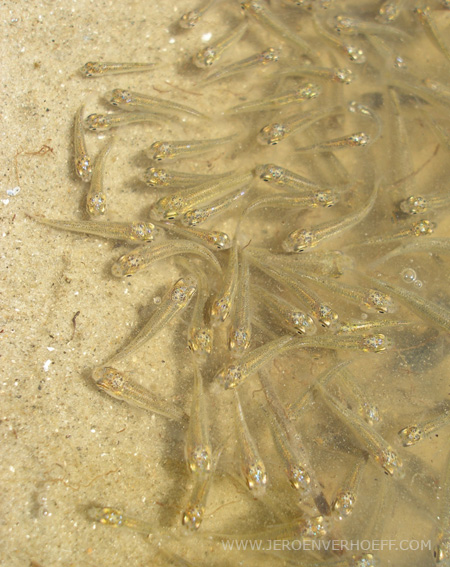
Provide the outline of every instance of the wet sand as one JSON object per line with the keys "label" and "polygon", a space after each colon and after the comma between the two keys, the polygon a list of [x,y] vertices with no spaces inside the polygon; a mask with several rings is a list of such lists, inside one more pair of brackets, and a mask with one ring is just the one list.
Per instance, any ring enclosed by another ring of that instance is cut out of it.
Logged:
{"label": "wet sand", "polygon": [[[0,329],[2,378],[0,427],[3,440],[0,473],[3,496],[0,506],[0,564],[10,567],[149,565],[155,549],[142,535],[123,530],[109,530],[88,520],[85,508],[91,504],[110,505],[125,509],[131,515],[155,521],[155,525],[175,526],[189,479],[183,464],[182,429],[165,419],[122,404],[98,392],[91,379],[91,370],[119,349],[141,324],[179,271],[171,264],[148,272],[147,277],[118,280],[110,275],[111,263],[129,249],[127,245],[51,229],[30,219],[29,214],[64,219],[83,218],[86,186],[73,175],[72,119],[81,102],[86,104],[86,114],[102,109],[101,95],[117,86],[162,96],[168,91],[177,102],[202,107],[204,98],[172,86],[182,84],[177,73],[201,43],[202,30],[189,34],[176,29],[177,18],[193,4],[169,0],[155,4],[135,2],[81,2],[46,2],[19,4],[2,7],[2,75],[4,91],[2,110],[3,150],[1,157],[3,175],[0,202],[2,225],[2,320]],[[117,131],[105,181],[111,198],[107,218],[111,220],[137,219],[147,212],[153,197],[136,177],[149,162],[142,151],[163,133],[170,136],[171,126],[136,126]],[[176,321],[153,342],[150,357],[132,356],[132,375],[176,403],[187,407],[192,378],[185,371],[187,347],[174,339],[184,323]],[[432,399],[439,400],[448,389],[445,359],[423,370],[421,380],[409,381],[407,368],[391,374],[387,365],[380,363],[380,384],[367,386],[372,392],[390,388],[394,424],[403,403],[405,417],[424,413],[423,400],[432,384]],[[386,529],[390,537],[408,534],[426,539],[434,533],[435,513],[421,510],[421,498],[429,500],[433,490],[424,489],[415,503],[408,494]],[[160,65],[149,73],[85,80],[77,71],[86,61],[95,60],[154,62]],[[448,444],[445,433],[415,451],[426,461],[433,478],[439,478]],[[215,498],[211,511],[226,503],[234,513],[234,503],[252,508],[240,491],[230,497],[225,490]],[[320,452],[320,430],[314,446],[325,469],[334,467],[333,457]],[[103,135],[87,135],[88,146],[94,155],[105,141]],[[239,104],[240,85],[232,85],[226,95]],[[209,127],[210,136],[221,135],[220,124]],[[412,510],[409,526],[396,522]],[[437,293],[443,283],[428,281],[427,285]],[[285,374],[295,370],[296,360],[286,363]],[[289,400],[289,387],[284,383],[280,395]],[[180,542],[179,549],[192,548],[191,541]],[[436,351],[446,346],[442,341],[430,355],[438,359]],[[221,12],[211,16],[211,30]],[[424,260],[422,273],[434,265]],[[436,235],[449,235],[445,225]],[[431,153],[424,148],[418,162]],[[243,554],[245,566],[254,560]],[[332,473],[330,486],[339,484]],[[218,518],[227,521],[227,510]],[[210,166],[206,158],[199,166]],[[344,469],[345,459],[337,460]],[[313,365],[305,356],[303,363]]]}

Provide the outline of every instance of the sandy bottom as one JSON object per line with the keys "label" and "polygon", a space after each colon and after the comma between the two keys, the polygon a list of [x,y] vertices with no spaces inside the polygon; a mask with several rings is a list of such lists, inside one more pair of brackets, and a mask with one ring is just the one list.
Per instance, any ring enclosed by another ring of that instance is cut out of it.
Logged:
{"label": "sandy bottom", "polygon": [[[1,438],[0,564],[8,567],[150,565],[156,546],[132,531],[107,529],[89,520],[85,511],[89,505],[113,505],[166,530],[178,524],[189,478],[183,464],[182,430],[162,418],[117,402],[98,392],[91,379],[91,370],[117,350],[144,320],[178,272],[170,262],[140,278],[120,280],[110,276],[110,264],[129,249],[124,244],[53,230],[34,222],[27,214],[59,218],[84,218],[85,186],[73,175],[72,128],[74,113],[83,101],[88,114],[102,107],[99,97],[116,86],[154,94],[175,93],[174,99],[199,107],[211,105],[203,96],[184,92],[178,72],[199,45],[206,28],[187,34],[176,29],[175,23],[181,14],[193,7],[190,1],[166,0],[159,2],[72,1],[11,3],[1,8],[2,35],[2,150],[0,158],[3,181],[0,187],[2,277],[0,427]],[[170,127],[153,125],[151,131],[139,126],[117,131],[106,182],[111,198],[107,219],[121,220],[134,219],[147,212],[151,199],[143,183],[135,179],[148,162],[142,152],[162,132],[170,135]],[[183,321],[174,323],[154,341],[149,358],[132,357],[132,373],[172,400],[186,407],[192,379],[185,371],[187,349],[172,338]],[[443,338],[434,341],[433,364],[424,367],[422,380],[408,381],[408,369],[390,373],[387,364],[379,363],[381,386],[392,387],[393,411],[405,401],[404,415],[419,414],[430,383],[437,401],[448,394]],[[86,61],[99,59],[114,61],[156,61],[160,66],[147,74],[85,80],[77,71]],[[392,537],[431,537],[436,518],[421,505],[435,493],[426,486],[411,505],[410,521],[403,524],[387,520]],[[226,513],[254,505],[242,488],[217,493],[211,512],[226,506],[219,515],[220,525],[234,528]],[[447,446],[445,433],[415,453],[426,461],[428,478],[439,479]],[[318,437],[317,450],[323,464],[332,470],[336,459],[342,465],[346,449],[335,455],[322,454]],[[229,84],[222,94],[237,103],[246,89],[238,82]],[[100,149],[104,137],[92,134],[86,139],[94,154]],[[428,565],[429,555],[409,555],[409,564]],[[396,512],[399,518],[408,517],[409,494]],[[231,564],[251,565],[254,560],[244,554]],[[194,541],[187,538],[178,545],[178,550],[193,549]],[[319,363],[299,358],[317,374],[322,368]],[[214,122],[209,128],[211,137],[224,134]],[[408,362],[419,367],[420,352]],[[210,17],[211,29],[217,24],[218,13]],[[369,388],[383,398],[378,386],[372,384]],[[388,561],[401,555],[386,555]],[[268,512],[261,508],[258,519]],[[249,526],[259,523],[251,517]],[[434,283],[435,292],[443,282]],[[203,555],[209,547],[203,542]]]}
{"label": "sandy bottom", "polygon": [[[5,94],[2,106],[2,135],[3,139],[1,201],[2,247],[1,400],[2,457],[1,462],[1,564],[11,566],[40,565],[99,565],[123,564],[123,557],[132,565],[146,564],[141,558],[149,556],[147,541],[131,532],[113,541],[87,519],[82,507],[91,502],[109,502],[152,517],[167,505],[166,483],[160,477],[166,424],[163,418],[153,417],[99,395],[90,380],[90,370],[112,353],[140,320],[139,308],[149,309],[175,271],[171,267],[150,276],[151,282],[113,280],[109,273],[111,258],[119,257],[126,247],[109,242],[50,230],[27,218],[27,213],[56,218],[83,218],[85,186],[74,177],[72,165],[72,124],[75,111],[83,100],[91,113],[100,107],[99,98],[106,90],[123,85],[146,92],[152,85],[164,92],[171,88],[164,82],[186,56],[186,42],[171,32],[172,23],[177,19],[179,2],[81,2],[4,3],[2,10],[2,84]],[[144,209],[146,192],[132,187],[135,156],[118,150],[113,154],[107,184],[120,194],[110,209],[108,218],[127,219]],[[93,60],[164,62],[164,66],[146,76],[110,77],[101,81],[84,79],[76,72],[86,61]],[[168,330],[153,346],[150,379],[172,387],[177,369],[171,351],[171,335]],[[145,148],[148,130],[136,128],[134,142]],[[100,146],[94,134],[87,140],[94,153]],[[18,187],[21,191],[11,197],[7,192]]]}

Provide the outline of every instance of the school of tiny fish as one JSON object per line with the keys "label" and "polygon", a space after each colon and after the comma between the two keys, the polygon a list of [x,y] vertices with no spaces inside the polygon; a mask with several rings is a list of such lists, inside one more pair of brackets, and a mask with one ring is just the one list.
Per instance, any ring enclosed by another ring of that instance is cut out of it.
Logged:
{"label": "school of tiny fish", "polygon": [[[143,277],[173,261],[179,273],[140,330],[91,373],[100,392],[158,415],[161,427],[178,427],[184,442],[180,479],[185,493],[170,524],[160,526],[153,518],[134,518],[110,502],[90,506],[86,518],[111,527],[126,527],[151,537],[149,544],[161,565],[289,565],[366,567],[391,564],[388,550],[354,550],[326,542],[393,539],[398,535],[384,527],[392,516],[397,526],[422,515],[422,538],[433,542],[427,550],[396,556],[397,565],[450,565],[450,405],[447,379],[428,392],[422,380],[448,376],[446,349],[450,327],[448,295],[449,240],[444,227],[449,204],[450,144],[450,10],[449,1],[377,0],[354,5],[332,0],[208,0],[180,17],[181,34],[200,29],[212,12],[222,13],[218,39],[192,54],[187,71],[195,89],[216,98],[211,106],[196,107],[197,96],[181,102],[125,89],[124,78],[104,98],[114,111],[85,115],[84,104],[76,111],[73,133],[75,174],[86,184],[86,219],[67,220],[32,217],[47,227],[128,242],[130,251],[110,261],[111,278]],[[115,191],[106,192],[103,178],[116,142],[108,133],[95,160],[89,155],[90,133],[125,127],[146,129],[148,168],[139,172],[150,197],[148,219],[104,220]],[[132,376],[134,356],[151,361],[152,341],[174,320],[178,320],[176,343],[186,345],[181,370],[190,377],[191,391],[181,403],[173,403],[161,388],[155,392]],[[103,76],[152,71],[153,63],[87,62],[81,74],[99,82]],[[265,550],[223,550],[222,540],[264,540]],[[430,451],[419,452],[436,435],[447,436],[447,452],[430,461]],[[151,135],[153,123],[172,124],[179,137],[159,139]],[[235,103],[224,105],[220,88],[233,90]],[[425,65],[414,62],[415,50],[425,50]],[[212,123],[221,125],[221,136],[209,134]],[[429,271],[444,286],[429,284]],[[395,382],[399,376],[404,387],[400,397]],[[268,542],[285,541],[282,551]],[[238,89],[244,77],[247,90]]]}

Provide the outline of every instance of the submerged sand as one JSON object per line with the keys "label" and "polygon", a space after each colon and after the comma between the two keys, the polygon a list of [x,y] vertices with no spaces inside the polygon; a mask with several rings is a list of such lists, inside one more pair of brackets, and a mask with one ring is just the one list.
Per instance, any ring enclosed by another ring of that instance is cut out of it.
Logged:
{"label": "submerged sand", "polygon": [[[2,151],[1,156],[2,286],[0,425],[2,435],[0,525],[0,564],[10,567],[149,565],[155,549],[144,537],[131,531],[106,529],[87,519],[86,509],[90,504],[112,505],[160,526],[176,526],[189,480],[182,463],[182,429],[160,418],[117,402],[98,392],[91,379],[91,370],[114,353],[145,319],[178,272],[171,263],[140,278],[121,280],[110,276],[110,264],[128,249],[126,245],[50,229],[33,221],[28,215],[42,215],[51,218],[84,218],[85,186],[73,175],[72,120],[79,105],[85,102],[87,114],[101,108],[100,95],[117,86],[163,96],[166,91],[185,104],[208,107],[209,100],[182,91],[183,83],[177,72],[201,43],[201,35],[219,23],[221,14],[212,15],[207,28],[188,34],[175,29],[179,16],[192,6],[192,2],[108,2],[75,1],[10,3],[2,6]],[[138,126],[118,132],[107,175],[107,186],[112,197],[107,217],[112,220],[137,219],[148,211],[150,199],[143,184],[135,179],[148,162],[141,152],[163,131],[168,136],[171,127],[153,125],[151,130]],[[186,346],[174,340],[175,322],[156,339],[146,362],[136,355],[132,370],[136,377],[174,401],[186,406],[192,378],[185,370]],[[439,342],[430,355],[436,362],[424,367],[421,379],[408,380],[408,369],[395,376],[384,363],[379,363],[381,387],[372,387],[375,392],[389,387],[393,414],[405,402],[404,415],[420,415],[430,387],[436,400],[448,395],[448,368],[445,364],[444,342]],[[160,65],[148,74],[87,80],[76,71],[87,61],[94,60],[156,62]],[[434,514],[422,513],[421,498],[428,502],[433,491],[426,486],[417,501],[396,510],[401,519],[412,509],[408,526],[389,521],[391,536],[431,537],[435,524]],[[417,453],[426,460],[429,472],[438,483],[448,445],[445,433]],[[240,490],[216,498],[216,507],[252,506]],[[246,84],[230,84],[223,95],[237,104]],[[103,143],[103,136],[90,135],[87,141],[95,154]],[[430,274],[423,279],[435,292],[442,286]],[[422,555],[409,555],[408,565],[425,565]],[[316,439],[319,453],[332,470],[335,457],[320,453],[320,438]],[[223,133],[214,123],[209,130],[212,137]],[[193,548],[192,540],[186,539],[177,549]],[[439,236],[448,235],[443,218]],[[254,560],[243,554],[243,566]],[[424,271],[433,265],[423,261]]]}

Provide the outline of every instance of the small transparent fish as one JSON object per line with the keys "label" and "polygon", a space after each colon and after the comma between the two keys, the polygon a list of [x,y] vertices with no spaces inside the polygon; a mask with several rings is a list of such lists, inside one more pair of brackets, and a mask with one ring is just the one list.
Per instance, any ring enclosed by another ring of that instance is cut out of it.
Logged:
{"label": "small transparent fish", "polygon": [[169,240],[157,245],[146,245],[137,247],[130,252],[120,257],[118,261],[114,263],[111,269],[112,275],[116,277],[127,277],[148,268],[152,264],[157,261],[165,259],[178,254],[192,254],[200,256],[204,259],[209,261],[220,274],[221,270],[220,264],[211,251],[201,244],[187,240]]}
{"label": "small transparent fish", "polygon": [[109,140],[102,148],[96,157],[93,168],[91,182],[86,197],[86,211],[91,216],[98,216],[102,215],[106,212],[107,202],[106,194],[104,190],[104,181],[106,161],[113,144],[113,140]]}
{"label": "small transparent fish", "polygon": [[256,372],[266,364],[281,353],[286,346],[293,341],[295,337],[291,335],[287,335],[269,342],[247,353],[235,363],[227,365],[220,370],[215,376],[214,381],[220,383],[225,389],[234,388],[238,386],[252,374]]}
{"label": "small transparent fish", "polygon": [[370,36],[371,35],[392,37],[397,39],[406,40],[411,39],[411,36],[402,30],[391,26],[363,20],[346,16],[337,16],[335,19],[334,29],[340,34],[353,35],[362,34]]}
{"label": "small transparent fish", "polygon": [[354,268],[354,263],[353,259],[336,250],[330,251],[316,251],[314,255],[299,256],[295,255],[278,254],[274,254],[263,248],[252,246],[245,248],[245,253],[255,257],[257,261],[274,268],[281,268],[295,276],[298,271],[337,278],[347,271]]}
{"label": "small transparent fish", "polygon": [[337,374],[339,370],[348,366],[352,362],[348,360],[333,365],[319,375],[313,383],[307,387],[303,394],[296,400],[288,405],[286,410],[291,419],[299,416],[313,404],[315,399],[314,394],[316,386],[320,384],[325,387]]}
{"label": "small transparent fish", "polygon": [[[351,174],[347,166],[343,164],[342,157],[337,156],[332,152],[328,152],[324,154],[314,155],[312,163],[301,159],[299,162],[315,164],[313,167],[321,182],[329,187],[337,187],[340,189],[354,189],[359,183],[358,178]],[[327,131],[330,124],[324,124],[319,131]],[[310,135],[313,141],[317,140],[316,132],[311,132]]]}
{"label": "small transparent fish", "polygon": [[337,558],[326,559],[322,561],[318,559],[313,560],[309,559],[305,562],[301,561],[296,563],[289,561],[286,565],[294,565],[297,567],[379,567],[379,559],[371,553],[363,553],[358,555],[348,555]]}
{"label": "small transparent fish", "polygon": [[426,212],[430,209],[441,208],[450,204],[450,195],[446,192],[445,194],[433,195],[425,197],[419,196],[411,196],[401,202],[399,206],[402,212],[411,215],[420,214]]}
{"label": "small transparent fish", "polygon": [[379,9],[378,14],[378,18],[381,22],[386,23],[390,23],[398,18],[401,13],[405,0],[386,0]]}
{"label": "small transparent fish", "polygon": [[42,224],[58,229],[79,233],[83,233],[110,239],[130,241],[152,241],[159,232],[158,228],[151,222],[103,222],[90,220],[86,221],[56,220],[34,217],[31,218]]}
{"label": "small transparent fish", "polygon": [[249,264],[246,257],[241,254],[239,261],[237,290],[233,307],[230,319],[230,325],[228,337],[228,344],[233,356],[240,356],[247,350],[250,345],[252,334],[250,306],[250,273]]}
{"label": "small transparent fish", "polygon": [[295,148],[295,151],[323,151],[361,147],[367,146],[373,142],[372,138],[368,133],[361,131],[350,134],[307,146]]}
{"label": "small transparent fish", "polygon": [[284,464],[286,476],[292,487],[301,493],[302,498],[309,495],[318,513],[329,516],[331,511],[323,492],[304,446],[301,433],[293,425],[286,411],[285,405],[281,402],[273,385],[272,373],[266,369],[259,372],[259,379],[269,407],[269,411],[261,408],[269,423],[272,436],[277,450]]}
{"label": "small transparent fish", "polygon": [[418,7],[413,10],[418,16],[420,21],[424,27],[430,39],[446,58],[450,61],[450,49],[445,40],[442,36],[436,24],[434,16],[430,7],[426,6],[422,8]]}
{"label": "small transparent fish", "polygon": [[276,185],[303,192],[307,189],[326,190],[332,188],[323,186],[296,173],[290,170],[271,163],[256,166],[254,174],[264,181]]}
{"label": "small transparent fish", "polygon": [[105,525],[116,528],[126,527],[147,536],[154,534],[154,527],[153,523],[148,522],[126,515],[122,510],[113,508],[106,507],[90,506],[87,511],[88,517],[92,520]]}
{"label": "small transparent fish", "polygon": [[108,114],[101,114],[95,113],[88,116],[85,120],[85,126],[91,131],[105,131],[122,126],[140,122],[161,122],[162,118],[161,114],[157,114],[146,112],[127,112],[120,112]]}
{"label": "small transparent fish", "polygon": [[276,48],[270,47],[270,48],[222,68],[206,77],[203,83],[208,83],[244,72],[255,67],[264,66],[279,60],[281,51]]}
{"label": "small transparent fish", "polygon": [[246,215],[250,212],[262,208],[270,207],[293,210],[319,207],[330,207],[336,204],[339,199],[337,193],[329,190],[324,190],[297,196],[275,195],[277,196],[264,197],[255,200],[249,203],[249,204],[242,214]]}
{"label": "small transparent fish", "polygon": [[298,114],[288,117],[281,122],[270,123],[262,128],[257,135],[257,142],[262,145],[275,145],[286,139],[293,134],[300,132],[312,126],[317,122],[325,118],[328,118],[334,115],[342,114],[342,108],[338,107]]}
{"label": "small transparent fish", "polygon": [[316,98],[322,93],[322,88],[318,85],[307,83],[296,89],[280,95],[278,95],[258,100],[251,101],[232,107],[225,112],[228,114],[236,114],[248,112],[255,112],[276,109],[285,105],[296,103]]}
{"label": "small transparent fish", "polygon": [[381,314],[395,312],[396,306],[394,302],[390,296],[375,289],[367,289],[354,284],[350,285],[334,278],[327,278],[322,276],[302,273],[297,274],[301,278],[310,279],[328,289],[359,305],[362,309],[377,312]]}
{"label": "small transparent fish", "polygon": [[222,56],[225,50],[226,50],[240,40],[245,33],[248,27],[248,21],[245,20],[231,31],[219,39],[215,44],[207,46],[201,50],[193,57],[193,61],[196,66],[200,68],[205,69],[217,62]]}
{"label": "small transparent fish", "polygon": [[[258,372],[258,377],[267,403],[270,409],[270,415],[276,419],[288,437],[295,440],[297,433],[293,426],[286,410],[285,405],[280,399],[277,393],[277,390],[274,384],[273,373],[274,365],[270,368],[265,368]],[[265,414],[267,410],[264,405],[259,407]],[[272,333],[273,338],[277,338],[276,334]]]}
{"label": "small transparent fish", "polygon": [[297,77],[310,76],[316,77],[334,82],[345,84],[347,85],[351,83],[355,80],[355,76],[352,70],[348,68],[332,68],[313,66],[314,65],[307,66],[289,67],[281,70],[277,76]]}
{"label": "small transparent fish", "polygon": [[397,75],[389,78],[389,84],[395,88],[407,93],[410,95],[412,94],[419,97],[433,106],[437,104],[441,106],[448,112],[448,108],[450,104],[450,93],[446,87],[434,80],[427,80],[426,83],[430,86],[425,86],[417,82],[415,78],[411,76],[405,77],[403,74],[400,79]]}
{"label": "small transparent fish", "polygon": [[428,321],[433,324],[443,328],[447,331],[450,331],[450,311],[443,306],[435,303],[413,292],[399,286],[374,278],[369,278],[377,287],[397,297],[406,305],[414,311],[419,317]]}
{"label": "small transparent fish", "polygon": [[284,4],[291,6],[299,7],[303,9],[309,10],[314,9],[322,9],[326,10],[327,9],[334,4],[334,0],[284,0]]}
{"label": "small transparent fish", "polygon": [[211,318],[215,323],[223,322],[228,318],[231,312],[238,284],[239,266],[239,256],[237,243],[234,243],[229,252],[228,266],[224,275],[219,293],[215,297],[212,303],[211,310]]}
{"label": "small transparent fish", "polygon": [[181,223],[187,226],[194,226],[223,213],[236,204],[236,201],[245,196],[251,185],[249,184],[231,195],[232,196],[227,196],[212,202],[200,208],[190,209],[186,211],[180,219]]}
{"label": "small transparent fish", "polygon": [[281,297],[271,293],[261,286],[252,286],[252,294],[257,297],[259,302],[267,308],[270,312],[280,323],[286,330],[296,332],[300,334],[315,334],[317,330],[313,319],[306,313]]}
{"label": "small transparent fish", "polygon": [[335,378],[341,388],[343,387],[345,392],[351,399],[355,400],[358,414],[371,426],[381,421],[379,410],[377,406],[367,398],[367,397],[358,385],[358,378],[352,373],[348,367],[344,366],[335,374]]}
{"label": "small transparent fish", "polygon": [[155,221],[155,225],[188,240],[193,240],[202,244],[212,250],[224,250],[231,247],[232,242],[228,235],[224,232],[183,226],[175,224],[176,223]]}
{"label": "small transparent fish", "polygon": [[151,167],[144,172],[144,182],[150,187],[159,187],[182,188],[191,187],[209,181],[214,181],[230,176],[230,172],[219,174],[198,174],[187,172],[176,171],[163,168]]}
{"label": "small transparent fish", "polygon": [[435,547],[433,551],[434,559],[435,557],[436,564],[440,565],[441,564],[445,566],[448,565],[448,561],[450,558],[450,528],[447,526],[445,526],[445,531],[440,532],[438,536],[438,542]]}
{"label": "small transparent fish", "polygon": [[450,424],[450,413],[448,408],[436,417],[425,422],[412,424],[400,430],[398,434],[402,442],[403,446],[412,446],[426,438],[437,430]]}
{"label": "small transparent fish", "polygon": [[368,201],[360,210],[337,221],[327,222],[310,229],[299,228],[295,230],[283,241],[282,246],[284,251],[290,253],[298,253],[317,245],[326,239],[334,237],[344,231],[354,227],[358,224],[369,214],[373,207],[377,198],[378,190],[378,186],[377,185]]}
{"label": "small transparent fish", "polygon": [[194,208],[210,202],[215,198],[229,194],[235,189],[249,184],[253,179],[253,175],[250,173],[243,174],[239,173],[225,178],[210,182],[208,181],[197,186],[166,195],[155,202],[152,206],[151,213],[154,218],[161,219],[172,220]]}
{"label": "small transparent fish", "polygon": [[279,261],[292,269],[300,269],[305,272],[309,273],[313,272],[319,275],[337,278],[355,267],[354,259],[338,250],[317,250],[313,255],[302,256],[281,254],[276,256]]}
{"label": "small transparent fish", "polygon": [[404,474],[402,470],[403,465],[401,460],[384,438],[371,427],[357,414],[353,412],[329,394],[321,384],[317,384],[317,388],[326,403],[343,422],[361,441],[364,447],[372,458],[384,469],[385,473],[398,478],[402,478]]}
{"label": "small transparent fish", "polygon": [[74,126],[74,149],[75,171],[78,177],[85,182],[90,182],[92,174],[92,161],[88,153],[85,139],[83,121],[84,104],[77,111],[75,115]]}
{"label": "small transparent fish", "polygon": [[374,320],[352,321],[348,321],[342,322],[340,327],[337,333],[347,333],[367,331],[372,331],[376,330],[380,328],[393,327],[399,327],[405,325],[409,325],[410,323],[406,321],[400,321],[389,319],[376,319]]}
{"label": "small transparent fish", "polygon": [[366,63],[367,59],[366,55],[362,48],[354,44],[348,43],[337,36],[329,32],[318,18],[317,13],[313,13],[313,21],[315,28],[319,35],[320,35],[326,39],[332,44],[337,47],[346,54],[350,61],[356,64],[362,64]]}
{"label": "small transparent fish", "polygon": [[410,60],[393,49],[392,42],[380,37],[372,35],[368,38],[370,43],[374,48],[379,56],[380,56],[384,66],[389,73],[391,70],[404,72],[411,64]]}
{"label": "small transparent fish", "polygon": [[201,471],[195,475],[195,482],[187,504],[182,514],[182,525],[186,527],[189,531],[194,531],[198,530],[203,521],[208,497],[213,483],[214,474],[224,446],[224,444],[215,451],[212,460],[210,471]]}
{"label": "small transparent fish", "polygon": [[114,106],[118,106],[124,110],[134,110],[138,109],[159,112],[179,112],[192,115],[198,117],[205,117],[204,114],[191,107],[167,100],[147,95],[120,89],[114,89],[112,92],[106,95],[108,102]]}
{"label": "small transparent fish", "polygon": [[[403,185],[402,179],[406,180],[410,179],[409,185],[414,189],[415,181],[415,174],[409,175],[413,170],[412,154],[411,149],[411,137],[407,129],[407,123],[405,120],[404,104],[402,104],[401,95],[395,88],[388,88],[388,98],[387,102],[393,115],[390,118],[388,127],[390,131],[389,137],[390,141],[389,161],[392,171],[390,175],[392,179],[401,178],[399,183]],[[383,60],[386,56],[382,53],[381,54]]]}
{"label": "small transparent fish", "polygon": [[439,506],[436,515],[439,522],[439,532],[437,538],[437,542],[434,549],[434,556],[436,564],[442,564],[442,567],[447,567],[450,560],[450,454],[449,452],[444,468],[443,475],[439,483]]}
{"label": "small transparent fish", "polygon": [[246,0],[241,2],[241,7],[245,12],[250,14],[253,18],[263,26],[267,28],[283,39],[289,42],[307,53],[312,53],[313,50],[308,43],[282,23],[269,8],[265,2],[261,0]]}
{"label": "small transparent fish", "polygon": [[112,75],[137,72],[144,72],[152,69],[156,66],[151,63],[130,63],[108,62],[101,62],[98,61],[94,62],[87,62],[80,70],[81,74],[86,77],[102,77],[108,75]]}
{"label": "small transparent fish", "polygon": [[159,304],[155,309],[147,322],[133,339],[107,361],[108,366],[135,352],[151,340],[176,316],[186,308],[197,290],[197,282],[191,275],[184,278],[180,278],[166,293]]}
{"label": "small transparent fish", "polygon": [[[412,215],[422,213],[428,211],[428,203],[427,199],[421,196],[411,196],[406,199],[400,202],[399,207],[402,212],[406,214]],[[449,197],[446,198],[449,199]]]}
{"label": "small transparent fish", "polygon": [[260,256],[251,253],[249,256],[250,261],[260,269],[274,279],[287,286],[296,296],[302,303],[308,305],[311,315],[318,320],[322,326],[333,329],[337,326],[339,317],[335,310],[323,302],[313,291],[309,289],[296,277],[295,270],[292,271],[284,265],[282,267],[274,265]]}
{"label": "small transparent fish", "polygon": [[127,373],[121,372],[111,367],[99,367],[94,370],[92,375],[98,388],[112,397],[120,400],[132,405],[163,416],[176,421],[182,421],[185,417],[183,410],[172,405],[161,399],[148,389],[131,379]]}
{"label": "small transparent fish", "polygon": [[427,78],[423,80],[424,85],[430,90],[448,100],[450,99],[450,90],[449,86],[444,83],[438,81],[434,79]]}
{"label": "small transparent fish", "polygon": [[348,111],[353,114],[358,114],[364,117],[370,118],[374,123],[376,127],[376,131],[371,137],[372,144],[376,140],[380,137],[382,130],[382,124],[381,120],[379,116],[374,110],[367,106],[353,99],[347,106]]}
{"label": "small transparent fish", "polygon": [[307,348],[342,349],[353,349],[373,353],[381,353],[392,348],[393,344],[392,340],[383,334],[364,334],[340,335],[327,335],[303,336],[297,340],[296,347]]}
{"label": "small transparent fish", "polygon": [[205,394],[203,388],[203,379],[198,365],[194,362],[194,382],[192,392],[192,399],[188,430],[186,437],[186,445],[185,450],[187,463],[191,472],[195,473],[210,472],[212,463],[212,450],[209,435],[209,427],[207,413],[207,407],[205,401]]}
{"label": "small transparent fish", "polygon": [[297,490],[301,491],[303,497],[309,493],[311,488],[311,476],[307,469],[305,462],[306,458],[303,449],[297,439],[295,445],[291,441],[283,426],[274,415],[264,409],[265,416],[270,425],[271,432],[277,451],[284,463],[286,475],[292,487]]}
{"label": "small transparent fish", "polygon": [[344,482],[343,486],[336,495],[332,503],[332,510],[337,516],[341,520],[351,515],[357,501],[358,491],[363,471],[367,460],[364,457],[363,459],[359,459]]}
{"label": "small transparent fish", "polygon": [[180,27],[184,29],[191,29],[196,26],[198,22],[202,19],[205,13],[212,7],[216,0],[207,0],[202,6],[186,13],[182,15],[179,21]]}
{"label": "small transparent fish", "polygon": [[351,335],[302,335],[300,339],[299,335],[287,335],[269,342],[249,352],[236,362],[222,368],[215,376],[215,380],[222,384],[225,389],[237,387],[251,375],[259,370],[276,357],[293,348],[315,348],[336,350],[341,349],[353,349],[365,352],[380,353],[392,348],[393,342],[383,334],[353,334]]}
{"label": "small transparent fish", "polygon": [[242,407],[239,397],[238,391],[234,389],[235,397],[235,429],[241,456],[241,464],[242,472],[247,484],[248,488],[259,494],[263,494],[267,484],[267,475],[264,463],[261,458],[255,442],[249,430]]}
{"label": "small transparent fish", "polygon": [[348,249],[361,246],[378,244],[383,245],[399,239],[410,237],[420,237],[429,235],[433,233],[437,223],[424,219],[414,223],[401,231],[388,235],[376,236],[360,242],[346,246],[344,247]]}
{"label": "small transparent fish", "polygon": [[364,64],[367,60],[366,56],[364,52],[360,47],[349,44],[342,42],[341,46],[342,50],[346,53],[351,61],[358,64]]}
{"label": "small transparent fish", "polygon": [[198,279],[198,289],[196,294],[193,308],[188,330],[188,346],[192,353],[199,355],[210,354],[213,346],[213,330],[211,326],[205,322],[204,316],[206,304],[210,295],[210,287],[207,279],[202,270],[196,270],[196,275]]}
{"label": "small transparent fish", "polygon": [[226,144],[236,139],[236,134],[214,139],[192,140],[183,140],[161,141],[157,141],[152,144],[149,149],[152,159],[158,160],[183,158],[184,157],[188,157],[209,151]]}
{"label": "small transparent fish", "polygon": [[261,129],[257,135],[256,140],[261,145],[276,145],[288,138],[288,137],[302,128],[305,120],[302,114],[291,119],[288,118],[282,122],[277,122],[268,124]]}

